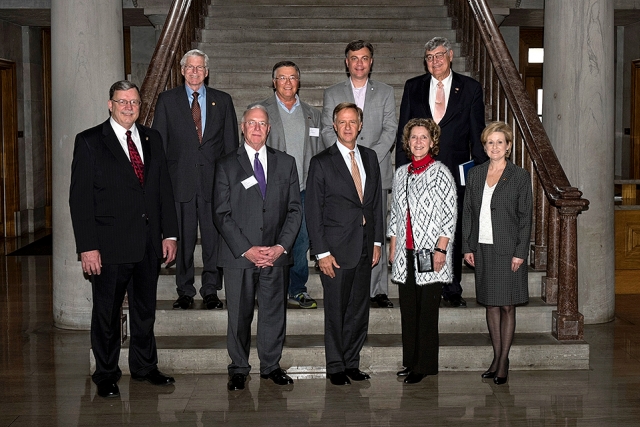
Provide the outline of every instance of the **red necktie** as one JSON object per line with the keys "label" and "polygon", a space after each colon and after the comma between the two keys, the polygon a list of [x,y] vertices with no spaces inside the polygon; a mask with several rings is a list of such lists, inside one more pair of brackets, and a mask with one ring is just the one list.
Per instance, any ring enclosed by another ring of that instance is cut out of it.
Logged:
{"label": "red necktie", "polygon": [[134,171],[140,182],[141,186],[144,186],[144,165],[141,158],[139,153],[132,139],[131,135],[131,131],[127,131],[126,134],[130,160],[133,167]]}
{"label": "red necktie", "polygon": [[193,101],[191,107],[192,116],[195,124],[196,130],[198,135],[199,143],[202,143],[202,126],[201,109],[198,100],[199,93],[194,91],[193,96]]}

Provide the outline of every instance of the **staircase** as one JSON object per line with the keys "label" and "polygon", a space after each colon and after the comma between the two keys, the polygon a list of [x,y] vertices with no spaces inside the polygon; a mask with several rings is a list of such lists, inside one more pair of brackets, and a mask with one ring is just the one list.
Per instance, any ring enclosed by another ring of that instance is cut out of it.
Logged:
{"label": "staircase", "polygon": [[[210,58],[209,85],[231,94],[239,118],[247,105],[271,96],[271,71],[274,64],[282,60],[293,60],[301,69],[300,99],[321,109],[324,88],[346,79],[343,48],[353,39],[363,39],[372,43],[375,50],[372,78],[394,86],[398,107],[404,83],[408,78],[424,73],[422,61],[424,43],[435,36],[445,36],[454,43],[454,54],[459,55],[461,51],[443,0],[396,0],[391,6],[387,0],[350,0],[348,7],[332,0],[321,6],[317,0],[298,0],[294,6],[285,0],[237,0],[232,3],[213,0],[197,44]],[[155,327],[160,368],[169,373],[226,373],[229,362],[226,349],[227,310],[202,310],[201,300],[197,300],[192,311],[172,310],[172,303],[176,298],[174,269],[162,269],[158,287],[158,308]],[[510,356],[510,370],[589,369],[589,345],[583,341],[559,342],[551,336],[553,306],[545,304],[541,298],[541,277],[546,273],[529,270],[530,304],[517,308],[516,334]],[[482,371],[491,363],[492,351],[485,321],[485,309],[476,303],[473,271],[464,267],[463,272],[463,294],[468,304],[467,308],[440,308],[440,371]],[[281,364],[294,378],[324,376],[325,368],[323,332],[323,293],[319,275],[311,268],[308,290],[320,305],[316,310],[288,309],[287,314],[287,336]],[[400,368],[402,357],[399,302],[397,285],[389,284],[389,295],[396,306],[392,309],[371,308],[368,340],[361,353],[361,369],[370,372],[394,372]],[[200,285],[201,257],[199,246],[196,250],[196,289]],[[465,73],[466,59],[455,55],[453,69]],[[254,342],[250,362],[255,370],[259,365]],[[125,361],[129,351],[124,343],[120,360]],[[121,368],[126,371],[128,365],[122,361]],[[224,290],[218,294],[224,300]]]}

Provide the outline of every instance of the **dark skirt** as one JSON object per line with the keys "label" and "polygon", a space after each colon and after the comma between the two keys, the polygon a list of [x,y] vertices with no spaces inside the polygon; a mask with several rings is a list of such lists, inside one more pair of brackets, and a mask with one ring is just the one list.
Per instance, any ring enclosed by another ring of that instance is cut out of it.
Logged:
{"label": "dark skirt", "polygon": [[488,306],[498,306],[517,305],[527,303],[529,299],[528,292],[528,269],[525,261],[516,273],[511,270],[512,255],[497,254],[494,250],[494,246],[489,244],[479,244],[475,257],[475,268],[476,298],[478,303]]}

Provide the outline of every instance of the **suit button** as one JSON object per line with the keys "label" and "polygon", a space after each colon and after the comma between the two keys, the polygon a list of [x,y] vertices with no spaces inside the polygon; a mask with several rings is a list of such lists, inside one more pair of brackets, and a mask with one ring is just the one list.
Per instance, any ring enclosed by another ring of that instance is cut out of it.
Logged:
{"label": "suit button", "polygon": [[145,216],[145,214],[142,214],[142,218],[146,217]]}
{"label": "suit button", "polygon": [[260,229],[260,231],[264,231],[262,226]]}
{"label": "suit button", "polygon": [[266,209],[263,209],[263,213],[266,212]]}

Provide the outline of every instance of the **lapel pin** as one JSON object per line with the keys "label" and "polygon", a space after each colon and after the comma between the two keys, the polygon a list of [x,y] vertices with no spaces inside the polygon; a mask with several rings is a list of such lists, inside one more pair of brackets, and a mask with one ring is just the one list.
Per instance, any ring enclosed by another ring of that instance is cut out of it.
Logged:
{"label": "lapel pin", "polygon": [[215,102],[212,102],[212,106],[215,106]]}
{"label": "lapel pin", "polygon": [[147,137],[146,135],[145,140],[147,140],[148,142],[149,138],[148,135]]}
{"label": "lapel pin", "polygon": [[455,90],[456,94],[459,90],[459,88],[456,87]]}

